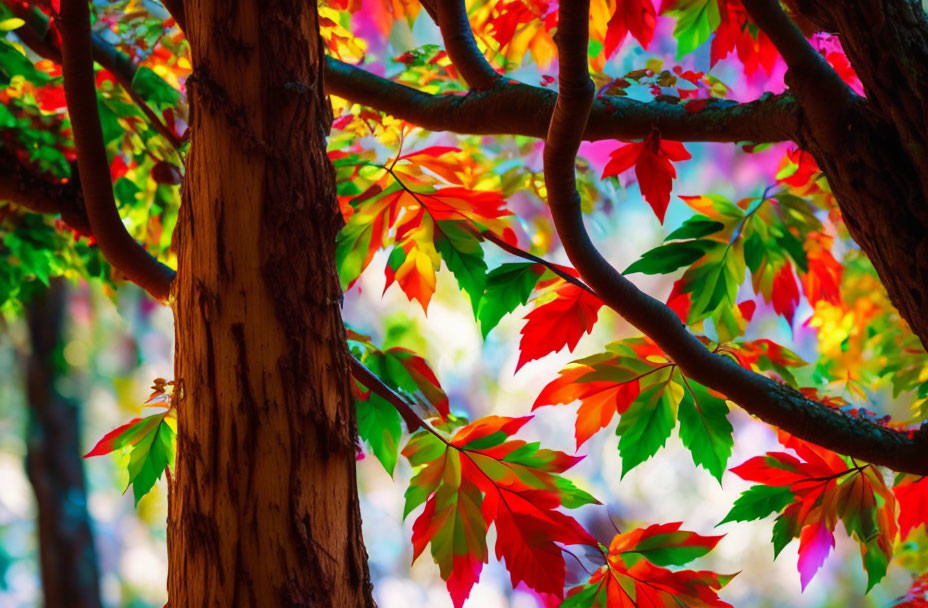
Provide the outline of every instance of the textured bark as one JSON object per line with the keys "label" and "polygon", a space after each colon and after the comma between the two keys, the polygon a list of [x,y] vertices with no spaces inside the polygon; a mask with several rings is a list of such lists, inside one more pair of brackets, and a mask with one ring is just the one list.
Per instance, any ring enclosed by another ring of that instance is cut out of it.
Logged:
{"label": "textured bark", "polygon": [[[850,232],[873,263],[893,303],[928,349],[928,184],[928,20],[919,2],[904,0],[829,2],[806,0],[798,5],[818,22],[825,21],[838,32],[844,48],[865,89],[866,99],[857,98],[847,101],[830,98],[822,100],[829,104],[827,116],[809,116],[799,143],[813,154],[828,178]],[[788,74],[787,82],[794,87],[803,74]]]}
{"label": "textured bark", "polygon": [[26,468],[36,496],[39,549],[44,604],[46,608],[93,608],[101,606],[99,591],[99,573],[86,501],[86,495],[79,440],[79,419],[77,405],[60,395],[54,387],[60,372],[60,338],[67,289],[62,279],[53,279],[50,287],[30,304],[28,314],[32,350],[29,358],[26,383],[30,407],[27,446]]}
{"label": "textured bark", "polygon": [[178,450],[168,521],[169,597],[172,608],[260,606],[373,607],[361,526],[355,474],[355,419],[349,391],[349,358],[340,312],[341,292],[334,261],[334,241],[341,221],[335,198],[334,173],[324,151],[331,115],[322,84],[323,55],[314,4],[299,0],[198,0],[184,5],[194,71],[187,84],[191,102],[191,147],[176,240],[180,266],[173,293],[176,324],[176,379],[178,383]]}

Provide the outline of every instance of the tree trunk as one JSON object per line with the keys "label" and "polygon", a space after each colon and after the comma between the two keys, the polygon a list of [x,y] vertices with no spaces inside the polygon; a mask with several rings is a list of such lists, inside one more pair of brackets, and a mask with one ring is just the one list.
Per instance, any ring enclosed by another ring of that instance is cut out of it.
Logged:
{"label": "tree trunk", "polygon": [[178,434],[176,473],[170,500],[168,528],[168,589],[171,607],[306,606],[373,607],[355,476],[356,421],[350,395],[348,354],[340,312],[341,292],[334,261],[335,239],[341,220],[335,197],[334,173],[324,151],[332,113],[323,92],[321,47],[315,4],[304,0],[191,0],[186,3],[186,23],[194,70],[187,83],[191,106],[191,145],[176,240],[179,270],[174,292]]}
{"label": "tree trunk", "polygon": [[821,26],[837,32],[849,59],[865,89],[867,102],[858,100],[845,107],[836,101],[827,119],[807,122],[808,139],[798,142],[811,152],[826,174],[851,235],[870,258],[895,307],[928,349],[928,215],[928,39],[928,20],[920,3],[912,0],[858,0],[839,2],[819,0],[797,0],[796,8]]}
{"label": "tree trunk", "polygon": [[99,572],[87,508],[83,469],[79,441],[79,419],[77,405],[62,396],[55,389],[55,381],[60,374],[61,330],[67,291],[62,279],[53,279],[49,288],[29,304],[28,314],[32,351],[29,358],[26,382],[30,407],[27,445],[26,468],[36,496],[39,549],[44,604],[45,608],[93,608],[101,606],[99,591]]}

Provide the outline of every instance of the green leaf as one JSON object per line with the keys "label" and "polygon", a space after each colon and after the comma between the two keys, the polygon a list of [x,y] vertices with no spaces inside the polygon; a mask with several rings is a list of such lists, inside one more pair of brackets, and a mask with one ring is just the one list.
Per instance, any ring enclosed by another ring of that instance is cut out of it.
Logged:
{"label": "green leaf", "polygon": [[678,19],[673,34],[677,41],[677,58],[679,59],[695,50],[709,39],[721,22],[721,18],[717,0],[683,0],[676,4],[675,8],[666,13]]}
{"label": "green leaf", "polygon": [[667,241],[689,239],[698,239],[720,231],[724,229],[724,224],[700,214],[688,219],[678,228],[669,234],[664,240]]}
{"label": "green leaf", "polygon": [[484,339],[503,317],[511,312],[518,306],[526,304],[541,275],[533,263],[506,263],[489,272],[486,279],[486,289],[478,307],[477,316]]}
{"label": "green leaf", "polygon": [[646,274],[667,274],[681,267],[691,265],[705,255],[707,251],[720,244],[709,240],[698,239],[689,241],[670,243],[656,248],[644,253],[641,258],[628,267],[623,274],[629,274],[639,272]]}
{"label": "green leaf", "polygon": [[133,429],[132,436],[125,441],[134,441],[130,451],[130,457],[128,466],[129,482],[132,487],[136,504],[149,492],[168,466],[172,465],[174,461],[176,430],[176,419],[166,412],[149,418],[139,424],[137,431]]}
{"label": "green leaf", "polygon": [[342,289],[347,290],[361,274],[364,269],[364,263],[370,246],[373,233],[372,225],[368,223],[364,224],[358,223],[354,224],[350,222],[339,232],[336,243],[336,262]]}
{"label": "green leaf", "polygon": [[476,318],[480,301],[486,285],[487,277],[487,266],[484,260],[484,254],[480,243],[474,235],[459,226],[459,222],[451,221],[437,221],[434,242],[436,249],[457,281],[461,289],[469,295],[473,311]]}
{"label": "green leaf", "polygon": [[795,522],[791,519],[781,514],[775,521],[772,532],[772,540],[774,551],[774,558],[776,558],[785,546],[793,539],[798,537],[799,530],[794,530],[795,526]]}
{"label": "green leaf", "polygon": [[377,395],[372,393],[367,401],[357,401],[358,431],[359,435],[369,446],[374,455],[381,463],[387,472],[392,476],[397,462],[399,450],[399,443],[402,433],[401,418],[399,413],[393,406]]}
{"label": "green leaf", "polygon": [[732,508],[719,525],[729,522],[742,521],[751,521],[764,518],[774,512],[778,512],[793,501],[794,497],[789,486],[775,486],[755,485],[741,494],[739,498],[735,501]]}
{"label": "green leaf", "polygon": [[734,305],[738,291],[744,280],[745,271],[743,257],[732,251],[736,246],[721,246],[708,254],[706,259],[697,267],[692,268],[685,276],[686,285],[684,291],[692,294],[692,306],[688,320],[688,324],[694,324],[710,316],[722,304]]}
{"label": "green leaf", "polygon": [[4,39],[0,39],[0,85],[6,86],[14,76],[20,75],[33,84],[41,86],[50,82],[51,78],[46,74],[36,69],[30,60],[13,45]]}
{"label": "green leaf", "polygon": [[678,383],[672,381],[674,370],[657,372],[658,376],[666,375],[666,379],[658,381],[643,390],[620,419],[616,432],[620,438],[618,447],[622,460],[622,476],[655,454],[665,443],[676,423],[676,409],[680,400],[682,389]]}
{"label": "green leaf", "polygon": [[691,380],[686,380],[683,398],[680,403],[678,415],[680,423],[680,437],[683,443],[691,452],[694,463],[706,469],[720,482],[732,450],[733,442],[733,428],[727,418],[729,410],[725,400],[712,395],[705,387]]}
{"label": "green leaf", "polygon": [[607,600],[607,590],[608,586],[602,583],[596,584],[587,584],[580,588],[578,592],[574,593],[568,597],[560,604],[560,608],[588,608],[592,606],[604,606]]}
{"label": "green leaf", "polygon": [[132,81],[132,86],[139,95],[148,103],[161,109],[177,106],[181,100],[180,93],[164,80],[156,73],[150,69],[143,66],[138,69]]}

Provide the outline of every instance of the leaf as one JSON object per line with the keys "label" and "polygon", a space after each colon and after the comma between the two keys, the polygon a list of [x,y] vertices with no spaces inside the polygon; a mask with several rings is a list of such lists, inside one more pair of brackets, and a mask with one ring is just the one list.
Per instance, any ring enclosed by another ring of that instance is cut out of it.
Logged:
{"label": "leaf", "polygon": [[176,415],[173,409],[168,409],[162,412],[143,418],[137,418],[106,434],[85,457],[102,455],[123,448],[128,448],[129,453],[128,472],[136,504],[143,496],[149,492],[168,466],[172,465],[174,461],[176,426]]}
{"label": "leaf", "polygon": [[460,227],[458,222],[446,221],[439,221],[435,236],[435,246],[448,268],[454,275],[461,289],[469,295],[474,313],[476,317],[480,302],[485,288],[487,277],[487,266],[484,260],[483,249],[475,236]]}
{"label": "leaf", "polygon": [[790,264],[784,264],[774,279],[772,293],[772,300],[775,311],[785,317],[788,322],[792,325],[795,310],[799,302],[799,293],[797,283]]}
{"label": "leaf", "polygon": [[565,282],[554,290],[555,298],[538,306],[526,315],[526,323],[521,330],[520,355],[516,368],[516,372],[526,363],[566,347],[572,352],[584,333],[591,333],[603,303],[599,298],[579,286]]}
{"label": "leaf", "polygon": [[707,469],[720,483],[733,447],[733,428],[727,418],[729,409],[724,399],[711,393],[709,389],[691,380],[687,380],[684,385],[685,389],[679,407],[680,437],[684,445],[690,450],[695,464]]}
{"label": "leaf", "polygon": [[679,384],[673,381],[674,369],[666,369],[649,377],[650,384],[646,387],[642,386],[638,397],[621,417],[617,430],[619,441],[618,447],[622,460],[622,476],[655,454],[665,443],[676,423],[676,411],[684,390]]}
{"label": "leaf", "polygon": [[749,521],[761,519],[773,513],[781,511],[784,507],[793,501],[793,493],[788,487],[756,485],[743,492],[735,502],[732,508],[722,521],[718,525],[729,522],[740,521]]}
{"label": "leaf", "polygon": [[[897,531],[895,498],[884,482],[880,473],[871,465],[850,465],[847,459],[825,449],[800,440],[780,431],[777,437],[784,446],[795,451],[799,458],[781,452],[753,458],[731,470],[744,479],[791,491],[792,499],[785,504],[774,525],[773,540],[775,556],[794,538],[800,538],[798,567],[803,590],[821,566],[834,545],[833,532],[838,520],[842,521],[847,532],[858,541],[865,570],[868,574],[868,590],[885,575]],[[765,490],[771,500],[767,502],[757,501],[759,512],[783,501],[783,496],[772,490]]]}
{"label": "leaf", "polygon": [[6,40],[0,38],[0,86],[6,86],[14,76],[21,76],[27,81],[39,86],[47,84],[51,79],[47,74],[36,69],[32,62],[12,44]]}
{"label": "leaf", "polygon": [[687,570],[671,571],[659,565],[683,564],[710,551],[718,542],[721,536],[707,537],[690,532],[679,530],[680,523],[670,523],[617,534],[609,546],[605,564],[592,574],[588,582],[572,589],[561,608],[642,608],[687,606],[709,608],[730,608],[730,605],[718,598],[717,592],[729,582],[734,575],[720,575],[712,572]]}
{"label": "leaf", "polygon": [[644,253],[641,258],[629,266],[622,274],[630,274],[638,272],[646,274],[667,274],[684,266],[689,266],[704,256],[711,249],[718,246],[717,242],[699,239],[690,241],[669,243],[656,248]]}
{"label": "leaf", "polygon": [[450,440],[440,439],[426,430],[414,434],[402,452],[417,470],[406,493],[405,515],[424,502],[426,507],[413,524],[413,545],[416,558],[428,544],[456,607],[463,604],[487,559],[486,534],[491,523],[497,527],[496,556],[506,564],[514,587],[522,582],[537,592],[562,597],[566,565],[559,544],[596,544],[594,539],[573,519],[556,510],[560,506],[576,507],[597,501],[559,476],[581,459],[563,453],[540,448],[539,444],[509,439],[531,417],[511,418],[491,416],[476,421],[458,430]]}
{"label": "leaf", "polygon": [[648,527],[617,535],[610,546],[610,553],[632,554],[643,557],[657,566],[682,566],[697,558],[708,554],[724,536],[704,536],[691,532],[678,530],[683,522],[675,522],[666,524],[656,524]]}
{"label": "leaf", "polygon": [[531,263],[506,263],[489,272],[486,279],[486,292],[481,298],[476,316],[479,321],[484,339],[506,314],[511,313],[517,306],[526,304],[540,277],[543,269],[538,265]]}
{"label": "leaf", "polygon": [[682,226],[675,230],[666,237],[665,241],[688,239],[698,239],[718,232],[724,229],[726,225],[721,222],[714,220],[700,214],[685,220]]}
{"label": "leaf", "polygon": [[712,33],[722,23],[718,5],[718,0],[678,0],[673,10],[666,11],[667,15],[678,18],[673,34],[677,41],[677,59],[691,53],[709,39]]}
{"label": "leaf", "polygon": [[662,140],[659,134],[655,131],[642,142],[625,144],[612,152],[602,174],[602,178],[616,176],[634,165],[636,175],[642,195],[652,208],[659,221],[663,223],[672,187],[672,180],[677,176],[671,161],[689,160],[691,156],[679,142]]}
{"label": "leaf", "polygon": [[905,475],[900,478],[892,489],[899,506],[899,524],[901,537],[904,541],[911,531],[920,526],[928,524],[928,481],[928,477],[918,477],[910,475]]}
{"label": "leaf", "polygon": [[636,351],[642,347],[641,341],[634,339],[615,343],[609,346],[611,352],[597,354],[571,363],[559,372],[559,377],[542,389],[533,406],[533,410],[546,405],[567,404],[580,400],[581,405],[577,413],[575,435],[578,448],[597,431],[607,426],[616,414],[624,414],[640,394],[639,381],[663,367],[669,367],[670,363],[659,363],[651,360],[643,353]]}
{"label": "leaf", "polygon": [[656,25],[656,12],[654,7],[653,0],[618,0],[615,4],[615,10],[607,25],[603,49],[606,58],[610,58],[622,43],[629,32],[646,50],[652,39]]}
{"label": "leaf", "polygon": [[357,401],[358,434],[370,447],[372,452],[384,467],[388,474],[393,475],[399,452],[399,441],[402,434],[401,417],[396,408],[375,394],[371,394],[367,400]]}
{"label": "leaf", "polygon": [[181,100],[181,94],[155,72],[148,67],[142,66],[136,71],[131,84],[134,90],[149,104],[160,110],[177,106]]}

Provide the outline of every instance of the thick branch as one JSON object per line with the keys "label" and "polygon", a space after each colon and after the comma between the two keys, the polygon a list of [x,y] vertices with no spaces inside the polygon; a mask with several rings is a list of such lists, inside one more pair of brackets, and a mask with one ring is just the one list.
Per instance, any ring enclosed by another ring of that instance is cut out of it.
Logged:
{"label": "thick branch", "polygon": [[0,148],[0,200],[7,200],[34,212],[46,214],[60,214],[62,219],[73,229],[82,235],[89,236],[91,231],[79,185],[74,179],[66,182],[57,182],[24,164],[13,154],[7,150]]}
{"label": "thick branch", "polygon": [[158,300],[165,300],[168,296],[174,271],[156,260],[132,239],[119,217],[110,179],[109,167],[98,112],[93,70],[89,6],[84,0],[64,0],[61,6],[62,66],[65,94],[74,134],[82,190],[91,227],[100,249],[108,261],[131,281],[137,283]]}
{"label": "thick branch", "polygon": [[[499,134],[524,135],[541,138],[545,137],[557,94],[550,90],[519,83],[498,85],[489,90],[460,95],[435,96],[391,81],[327,56],[325,66],[326,92],[384,112],[430,130],[482,135]],[[795,140],[799,133],[801,120],[799,107],[791,95],[768,95],[750,103],[716,102],[699,112],[686,112],[683,106],[664,102],[641,102],[622,97],[596,99],[583,137],[584,141],[645,138],[656,127],[665,138],[679,141],[754,142],[774,142]]]}
{"label": "thick branch", "polygon": [[561,5],[559,40],[561,94],[551,122],[544,155],[546,184],[555,225],[568,256],[588,285],[594,289],[603,301],[662,348],[686,376],[720,392],[755,416],[798,437],[847,455],[904,472],[928,475],[928,425],[913,434],[896,431],[876,424],[867,419],[854,418],[803,397],[800,393],[769,378],[742,368],[729,358],[712,353],[686,328],[666,305],[641,291],[607,262],[593,245],[583,224],[579,196],[576,190],[574,170],[575,157],[589,112],[592,95],[585,55],[586,48],[588,0]]}
{"label": "thick branch", "polygon": [[812,128],[816,129],[818,138],[827,138],[840,146],[841,130],[847,123],[846,114],[852,110],[857,96],[805,37],[780,6],[779,0],[743,0],[743,5],[752,19],[774,44],[788,66],[786,81],[808,117]]}
{"label": "thick branch", "polygon": [[162,4],[168,11],[181,31],[186,31],[186,18],[184,4],[184,0],[162,0]]}
{"label": "thick branch", "polygon": [[453,64],[470,87],[479,91],[491,88],[501,80],[501,76],[491,67],[477,45],[470,25],[464,0],[437,0],[437,11],[438,23],[447,53]]}

